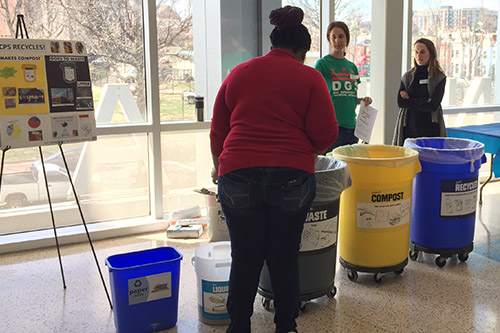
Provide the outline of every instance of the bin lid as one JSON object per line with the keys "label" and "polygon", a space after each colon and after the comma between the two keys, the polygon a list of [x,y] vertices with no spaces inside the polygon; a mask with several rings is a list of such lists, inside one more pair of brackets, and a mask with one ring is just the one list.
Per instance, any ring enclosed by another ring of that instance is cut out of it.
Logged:
{"label": "bin lid", "polygon": [[418,151],[420,160],[441,164],[459,164],[472,163],[477,160],[481,159],[484,154],[484,144],[475,140],[441,137],[427,137],[423,138],[409,138],[405,140],[404,147],[410,148]]}
{"label": "bin lid", "polygon": [[335,148],[331,154],[335,158],[350,163],[361,165],[384,167],[393,168],[397,168],[409,165],[415,162],[418,157],[418,152],[408,148],[388,145],[362,144],[354,144],[352,145],[346,145]]}

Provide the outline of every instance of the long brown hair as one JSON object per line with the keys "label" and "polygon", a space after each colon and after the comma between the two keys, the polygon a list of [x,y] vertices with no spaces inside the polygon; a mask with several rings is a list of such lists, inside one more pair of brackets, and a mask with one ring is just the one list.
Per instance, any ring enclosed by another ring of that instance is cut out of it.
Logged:
{"label": "long brown hair", "polygon": [[[418,43],[421,43],[425,45],[430,55],[428,68],[429,78],[438,75],[439,73],[443,73],[443,69],[441,67],[437,58],[437,52],[436,48],[434,44],[431,40],[424,38],[420,38],[415,41],[414,46]],[[414,66],[412,69],[412,73],[415,73],[417,66],[417,62],[416,64],[415,58],[413,58],[413,62]]]}

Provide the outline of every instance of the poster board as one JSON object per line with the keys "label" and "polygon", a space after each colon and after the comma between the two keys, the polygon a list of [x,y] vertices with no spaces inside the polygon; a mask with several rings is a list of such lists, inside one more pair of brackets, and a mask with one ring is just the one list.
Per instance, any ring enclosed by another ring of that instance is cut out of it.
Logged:
{"label": "poster board", "polygon": [[96,125],[89,67],[86,48],[81,42],[64,40],[4,39],[0,39],[0,149],[8,147],[17,148],[48,145],[96,140]]}

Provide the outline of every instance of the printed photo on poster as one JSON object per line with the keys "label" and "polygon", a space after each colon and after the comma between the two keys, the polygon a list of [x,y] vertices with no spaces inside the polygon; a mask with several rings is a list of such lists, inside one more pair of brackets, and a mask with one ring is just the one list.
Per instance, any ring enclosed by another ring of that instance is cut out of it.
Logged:
{"label": "printed photo on poster", "polygon": [[51,121],[52,125],[52,137],[55,139],[60,139],[73,137],[78,136],[78,124],[76,116],[54,116]]}

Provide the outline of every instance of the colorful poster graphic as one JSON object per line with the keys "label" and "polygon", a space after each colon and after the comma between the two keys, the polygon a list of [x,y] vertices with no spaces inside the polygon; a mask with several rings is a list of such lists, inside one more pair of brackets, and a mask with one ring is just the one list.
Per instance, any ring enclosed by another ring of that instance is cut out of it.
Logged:
{"label": "colorful poster graphic", "polygon": [[69,41],[18,39],[0,39],[0,145],[2,149],[8,146],[14,148],[96,140],[96,129],[91,81],[86,48],[81,42]]}

